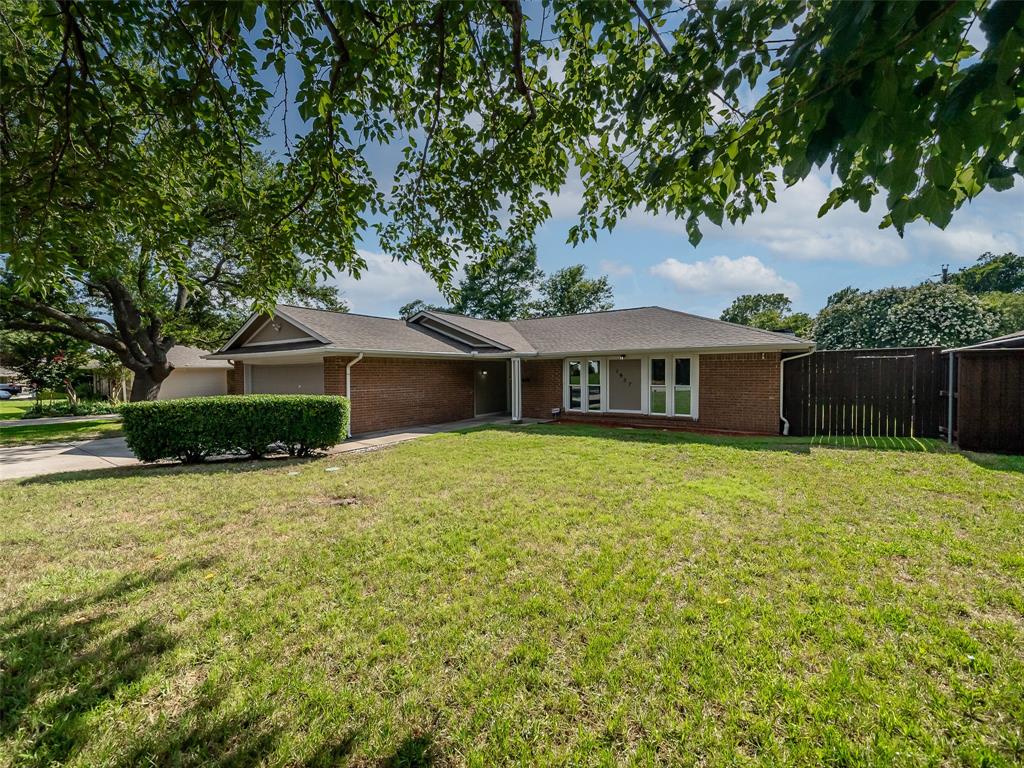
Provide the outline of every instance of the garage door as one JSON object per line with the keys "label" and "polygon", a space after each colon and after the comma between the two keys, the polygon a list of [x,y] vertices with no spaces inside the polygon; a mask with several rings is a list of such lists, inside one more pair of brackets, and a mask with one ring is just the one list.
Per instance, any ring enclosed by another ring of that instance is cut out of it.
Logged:
{"label": "garage door", "polygon": [[323,364],[288,365],[248,365],[248,384],[252,393],[279,394],[324,394]]}

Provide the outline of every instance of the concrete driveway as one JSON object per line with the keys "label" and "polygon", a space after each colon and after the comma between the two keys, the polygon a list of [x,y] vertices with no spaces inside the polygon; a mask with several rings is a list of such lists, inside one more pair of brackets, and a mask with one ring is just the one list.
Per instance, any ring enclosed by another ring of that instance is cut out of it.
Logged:
{"label": "concrete driveway", "polygon": [[[17,446],[0,448],[0,481],[56,473],[102,469],[139,464],[121,436],[83,441]],[[481,417],[475,419],[357,435],[327,451],[330,455],[378,449],[431,434],[461,430],[489,424],[510,424],[508,417]],[[524,419],[523,424],[540,423],[535,419]]]}
{"label": "concrete driveway", "polygon": [[102,469],[139,463],[121,437],[83,441],[39,444],[0,448],[0,480],[20,478],[61,472]]}

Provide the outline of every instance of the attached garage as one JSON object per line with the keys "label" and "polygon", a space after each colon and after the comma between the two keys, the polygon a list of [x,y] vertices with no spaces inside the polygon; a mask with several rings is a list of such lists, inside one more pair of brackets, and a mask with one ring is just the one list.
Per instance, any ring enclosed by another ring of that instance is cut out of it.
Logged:
{"label": "attached garage", "polygon": [[163,400],[205,396],[222,395],[227,393],[227,379],[231,366],[224,361],[203,359],[208,352],[197,348],[179,345],[170,349],[167,356],[174,369],[161,386],[158,399]]}

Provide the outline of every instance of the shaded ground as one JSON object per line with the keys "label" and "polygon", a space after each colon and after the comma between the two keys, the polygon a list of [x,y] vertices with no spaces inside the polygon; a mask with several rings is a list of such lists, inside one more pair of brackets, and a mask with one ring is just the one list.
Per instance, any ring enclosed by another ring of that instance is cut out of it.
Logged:
{"label": "shaded ground", "polygon": [[0,763],[31,765],[438,765],[660,763],[687,765],[1015,765],[1024,758],[1024,458],[960,455],[926,443],[930,451],[825,449],[802,441],[741,440],[581,427],[536,426],[525,429],[492,428],[422,438],[384,451],[312,461],[77,473],[0,484]]}

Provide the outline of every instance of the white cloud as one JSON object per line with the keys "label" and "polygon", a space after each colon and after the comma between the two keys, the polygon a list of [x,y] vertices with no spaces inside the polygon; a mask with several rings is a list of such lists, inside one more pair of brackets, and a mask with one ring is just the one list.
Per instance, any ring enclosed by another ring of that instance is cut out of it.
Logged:
{"label": "white cloud", "polygon": [[599,263],[599,269],[601,273],[610,275],[614,277],[622,277],[632,275],[634,271],[632,267],[628,264],[608,259],[602,259]]}
{"label": "white cloud", "polygon": [[651,274],[668,280],[680,291],[686,293],[705,294],[781,292],[793,299],[799,295],[798,285],[786,280],[773,269],[753,256],[744,256],[735,258],[719,255],[706,260],[689,263],[682,262],[674,258],[668,258],[650,268]]}
{"label": "white cloud", "polygon": [[366,260],[367,266],[358,280],[347,275],[336,278],[334,282],[340,286],[353,312],[394,316],[402,305],[418,298],[430,303],[446,303],[433,280],[417,264],[395,261],[383,253],[360,250],[359,255]]}
{"label": "white cloud", "polygon": [[878,230],[878,223],[884,215],[883,206],[877,201],[866,214],[853,204],[848,204],[818,219],[817,213],[833,185],[833,178],[826,172],[811,175],[789,188],[779,190],[777,201],[761,213],[756,212],[745,222],[724,227],[724,234],[729,237],[756,241],[781,257],[812,261],[842,261],[882,266],[902,263],[911,259],[910,251],[894,229]]}

